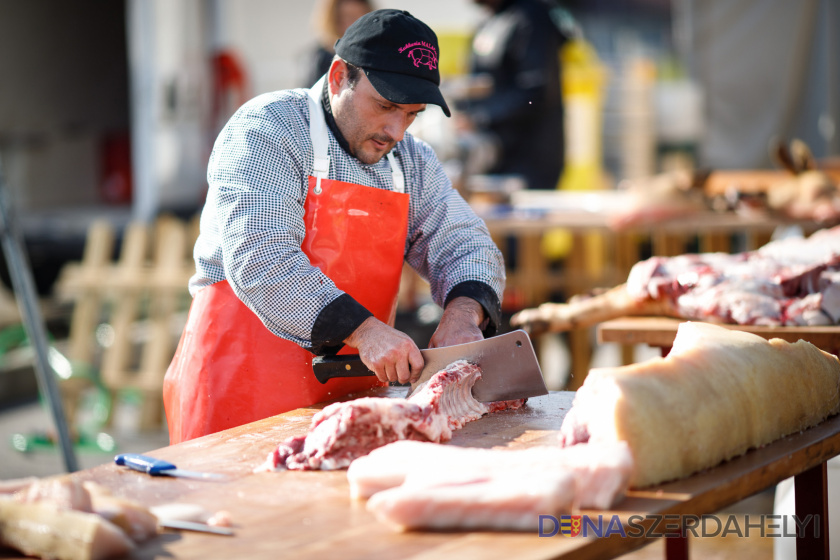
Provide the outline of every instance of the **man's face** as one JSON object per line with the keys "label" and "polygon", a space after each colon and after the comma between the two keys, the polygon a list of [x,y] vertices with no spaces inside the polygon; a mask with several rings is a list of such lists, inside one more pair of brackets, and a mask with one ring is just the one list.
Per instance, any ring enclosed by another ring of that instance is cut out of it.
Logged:
{"label": "man's face", "polygon": [[347,66],[341,61],[335,61],[329,71],[331,103],[337,126],[349,144],[351,154],[365,164],[374,164],[389,152],[403,137],[406,130],[420,112],[425,110],[426,104],[396,104],[387,100],[377,93],[368,79],[363,73],[354,87],[350,88],[347,79]]}

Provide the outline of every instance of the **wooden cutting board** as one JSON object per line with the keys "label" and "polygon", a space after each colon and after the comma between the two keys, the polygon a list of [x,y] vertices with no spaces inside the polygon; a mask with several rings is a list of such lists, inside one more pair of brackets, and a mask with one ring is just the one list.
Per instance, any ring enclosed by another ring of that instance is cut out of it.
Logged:
{"label": "wooden cutting board", "polygon": [[[276,446],[288,436],[305,434],[316,408],[305,408],[216,434],[149,452],[153,456],[175,462],[180,468],[228,474],[230,479],[222,483],[150,476],[107,464],[72,475],[81,480],[94,480],[118,494],[151,506],[174,502],[198,504],[210,510],[227,510],[231,515],[237,535],[228,537],[188,532],[166,532],[134,551],[132,559],[186,558],[241,558],[274,560],[278,557],[364,559],[393,559],[488,558],[493,559],[610,558],[646,544],[643,539],[597,538],[540,537],[534,533],[472,532],[435,533],[431,532],[395,533],[375,520],[362,503],[351,500],[345,471],[251,473]],[[647,512],[704,514],[720,509],[840,453],[840,415],[811,430],[780,441],[694,477],[655,488],[629,494],[613,512],[584,512],[593,515],[630,515]],[[451,445],[486,447],[523,447],[555,442],[562,420],[572,404],[574,392],[557,392],[530,400],[523,409],[490,414],[455,432]],[[404,390],[380,389],[379,395],[400,396]]]}

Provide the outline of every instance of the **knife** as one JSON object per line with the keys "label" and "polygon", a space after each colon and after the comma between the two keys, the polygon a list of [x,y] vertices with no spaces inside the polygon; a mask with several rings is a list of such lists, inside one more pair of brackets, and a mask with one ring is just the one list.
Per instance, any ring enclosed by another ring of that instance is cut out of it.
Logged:
{"label": "knife", "polygon": [[204,480],[227,480],[226,476],[221,474],[192,471],[180,469],[170,462],[139,454],[129,453],[117,455],[114,460],[117,465],[129,467],[128,468],[154,476],[168,476],[190,478]]}
{"label": "knife", "polygon": [[232,528],[226,527],[212,526],[204,523],[171,519],[158,519],[158,524],[160,527],[184,530],[196,531],[228,536],[234,535],[234,532]]}
{"label": "knife", "polygon": [[[515,331],[478,341],[452,346],[421,350],[425,363],[417,382],[413,383],[406,396],[410,396],[418,386],[426,382],[436,373],[455,361],[466,360],[478,365],[482,371],[482,376],[474,385],[472,391],[473,397],[480,402],[489,402],[518,399],[548,394],[531,340],[524,330]],[[358,355],[315,356],[312,362],[314,375],[322,384],[335,377],[353,377],[375,375],[363,363]]]}

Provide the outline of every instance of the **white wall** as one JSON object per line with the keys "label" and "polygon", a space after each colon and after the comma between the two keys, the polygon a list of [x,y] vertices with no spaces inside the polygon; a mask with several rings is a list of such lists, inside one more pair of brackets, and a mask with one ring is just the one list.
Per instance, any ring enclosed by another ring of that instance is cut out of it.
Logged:
{"label": "white wall", "polygon": [[[301,86],[306,72],[305,65],[306,55],[316,42],[313,32],[312,16],[316,1],[310,0],[218,0],[223,14],[223,27],[220,31],[228,45],[238,51],[250,73],[254,93]],[[470,0],[404,0],[374,1],[377,8],[391,8],[407,10],[428,24],[438,33],[448,31],[471,31],[483,16],[483,11]]]}
{"label": "white wall", "polygon": [[28,0],[24,2],[0,2],[0,157],[13,207],[27,211],[95,203],[100,200],[101,160],[104,135],[127,130],[126,78],[122,47],[121,9],[118,3],[92,8],[90,2],[80,6],[46,0]]}
{"label": "white wall", "polygon": [[[307,55],[315,46],[312,18],[316,2],[312,0],[128,0],[130,58],[131,64],[135,184],[134,216],[148,221],[160,208],[199,206],[204,194],[206,162],[217,128],[210,120],[211,75],[208,67],[213,53],[223,48],[237,56],[245,72],[249,98],[266,91],[305,86]],[[405,9],[427,22],[437,32],[470,32],[484,15],[470,0],[426,0],[422,2],[400,0],[376,3],[376,7]]]}

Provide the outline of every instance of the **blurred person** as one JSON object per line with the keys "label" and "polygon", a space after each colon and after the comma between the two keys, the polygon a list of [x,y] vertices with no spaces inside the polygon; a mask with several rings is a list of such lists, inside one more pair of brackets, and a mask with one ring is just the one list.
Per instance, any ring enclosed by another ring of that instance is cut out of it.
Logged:
{"label": "blurred person", "polygon": [[328,70],[335,54],[334,47],[335,43],[358,18],[374,10],[373,4],[367,0],[321,0],[316,7],[314,13],[314,21],[318,39],[318,43],[312,51],[305,87],[309,87],[319,80]]}
{"label": "blurred person", "polygon": [[564,126],[559,53],[565,38],[558,22],[557,5],[551,0],[472,0],[491,11],[492,15],[477,29],[472,42],[470,74],[477,78],[489,78],[489,93],[484,97],[468,99],[458,104],[458,127],[464,131],[476,131],[489,134],[496,146],[499,155],[488,173],[518,175],[524,178],[529,189],[556,189],[564,165]]}
{"label": "blurred person", "polygon": [[[241,107],[220,133],[208,166],[209,189],[194,253],[196,272],[189,285],[193,300],[182,337],[164,380],[164,402],[172,444],[389,382],[405,383],[419,374],[425,362],[411,337],[393,328],[399,284],[404,261],[429,281],[433,298],[444,312],[428,346],[439,347],[475,341],[494,334],[500,325],[504,269],[502,258],[483,223],[454,189],[431,147],[405,131],[428,102],[451,114],[439,89],[439,48],[435,32],[405,11],[378,9],[357,20],[339,41],[329,72],[310,89],[285,90],[261,95]],[[312,356],[346,352],[352,347],[376,377],[335,379],[321,385],[312,374]]]}

